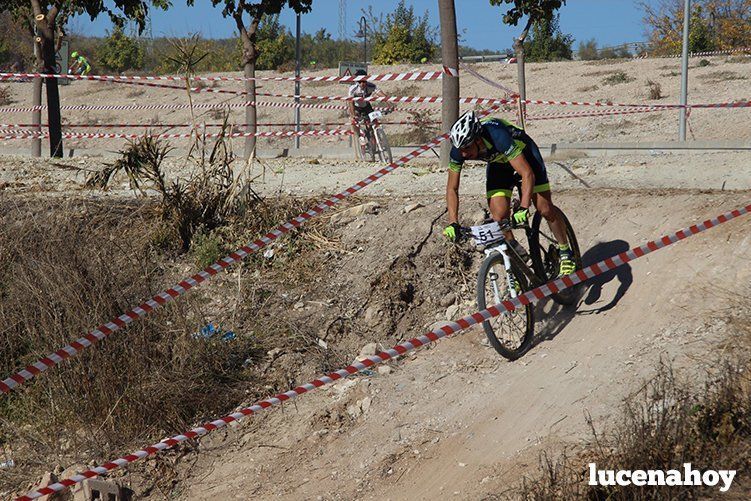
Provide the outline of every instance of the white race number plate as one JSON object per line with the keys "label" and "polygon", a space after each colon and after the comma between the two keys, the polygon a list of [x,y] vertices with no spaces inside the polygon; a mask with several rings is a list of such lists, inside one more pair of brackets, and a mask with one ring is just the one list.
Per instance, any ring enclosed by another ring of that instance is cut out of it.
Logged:
{"label": "white race number plate", "polygon": [[474,240],[477,245],[487,245],[503,239],[503,234],[497,222],[490,223],[478,226],[472,226],[471,229],[472,235]]}

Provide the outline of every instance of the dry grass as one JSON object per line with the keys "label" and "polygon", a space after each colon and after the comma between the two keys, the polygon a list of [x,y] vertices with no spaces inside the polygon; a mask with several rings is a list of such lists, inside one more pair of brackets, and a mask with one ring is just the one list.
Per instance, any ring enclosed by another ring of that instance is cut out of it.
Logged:
{"label": "dry grass", "polygon": [[648,95],[649,99],[654,100],[658,100],[663,98],[662,90],[660,84],[651,80],[647,80]]}
{"label": "dry grass", "polygon": [[746,80],[747,77],[732,71],[715,71],[707,74],[699,75],[697,78],[707,81],[709,83],[718,83],[726,81],[737,80]]}
{"label": "dry grass", "polygon": [[[203,138],[197,137],[188,157],[194,169],[186,181],[167,180],[161,164],[172,148],[166,143],[147,134],[129,144],[120,152],[122,157],[113,164],[89,177],[86,186],[106,189],[116,175],[121,173],[127,176],[132,188],[143,196],[151,189],[161,195],[161,217],[181,240],[183,250],[189,250],[194,233],[200,230],[209,232],[225,223],[229,217],[242,211],[259,201],[250,188],[250,183],[242,186],[240,174],[234,171],[233,164],[235,157],[228,142],[221,136],[211,144]],[[221,132],[225,134],[228,130],[226,118]]]}
{"label": "dry grass", "polygon": [[126,97],[128,98],[132,98],[139,97],[145,94],[146,90],[142,88],[135,88],[130,90],[126,93]]}
{"label": "dry grass", "polygon": [[0,106],[3,106],[11,104],[13,102],[11,88],[8,86],[0,87]]}
{"label": "dry grass", "polygon": [[[246,260],[243,271],[250,267],[272,275],[260,291],[254,280],[224,290],[222,310],[216,311],[202,289],[183,297],[40,376],[0,403],[0,450],[10,451],[17,466],[0,477],[0,491],[18,488],[56,464],[72,464],[107,459],[225,414],[243,402],[256,401],[273,389],[284,390],[296,373],[312,365],[312,372],[339,364],[333,352],[323,352],[312,335],[278,315],[279,293],[273,285],[277,280],[284,292],[291,282],[301,288],[321,275],[320,250],[338,245],[322,223],[310,225],[311,237],[304,231],[293,232],[276,248],[273,260],[256,253]],[[194,251],[183,258],[162,251],[163,242],[176,237],[165,230],[160,208],[152,201],[101,201],[3,203],[0,220],[0,325],[0,373],[9,374],[81,336],[100,322],[109,320],[150,297],[183,276],[182,263],[193,267]],[[281,198],[257,203],[252,210],[232,215],[225,224],[208,235],[223,255],[260,237],[275,223],[299,214],[314,201]],[[265,354],[279,347],[306,357],[297,367],[272,368]],[[217,321],[238,335],[228,343],[217,337],[207,340],[194,336],[208,321]],[[278,316],[272,326],[267,319],[272,307]],[[162,466],[168,470],[172,462],[168,457]]]}
{"label": "dry grass", "polygon": [[432,123],[434,120],[429,111],[411,111],[409,114],[409,120],[416,123],[408,126],[409,128],[406,132],[398,133],[387,133],[391,146],[399,146],[425,144],[438,134],[440,131],[438,124]]}
{"label": "dry grass", "polygon": [[[227,411],[246,395],[254,376],[244,369],[244,361],[260,358],[257,338],[243,335],[231,343],[207,342],[191,336],[206,322],[204,309],[196,301],[186,297],[137,322],[98,345],[57,366],[0,403],[0,447],[11,448],[17,467],[1,477],[0,490],[38,475],[40,468],[110,457],[135,443],[147,442],[187,428],[195,421]],[[0,325],[4,326],[0,344],[0,372],[6,375],[71,341],[95,326],[95,322],[107,321],[157,292],[164,286],[166,268],[151,241],[161,224],[152,205],[79,202],[59,204],[26,203],[14,205],[6,201],[0,243],[2,282],[0,286]]]}
{"label": "dry grass", "polygon": [[[601,435],[590,422],[592,437],[583,450],[572,457],[565,453],[554,460],[546,455],[541,456],[539,469],[533,478],[527,477],[511,493],[506,493],[507,498],[531,500],[584,499],[605,500],[690,499],[716,497],[717,487],[674,486],[670,488],[655,486],[633,487],[588,486],[588,464],[594,462],[599,469],[631,470],[662,469],[682,469],[683,463],[691,463],[694,469],[736,469],[737,477],[728,495],[733,499],[742,499],[749,489],[748,475],[751,470],[751,368],[747,355],[738,354],[740,362],[733,364],[726,361],[719,362],[702,390],[691,390],[695,384],[691,379],[678,377],[669,365],[661,364],[656,374],[633,396],[625,402],[621,419],[612,432]],[[740,334],[741,341],[733,336],[732,346],[743,351],[751,339],[751,324],[746,317],[738,317],[729,325]]]}
{"label": "dry grass", "polygon": [[634,78],[624,72],[619,70],[611,75],[603,79],[602,82],[603,85],[615,85],[630,82],[636,80]]}

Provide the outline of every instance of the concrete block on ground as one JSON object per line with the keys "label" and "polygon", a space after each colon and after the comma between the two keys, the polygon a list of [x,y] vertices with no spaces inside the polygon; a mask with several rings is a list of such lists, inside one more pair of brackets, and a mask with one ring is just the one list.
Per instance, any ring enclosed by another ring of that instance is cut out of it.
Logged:
{"label": "concrete block on ground", "polygon": [[72,488],[73,497],[73,501],[126,501],[130,499],[130,489],[122,489],[117,483],[110,481],[99,479],[87,479]]}

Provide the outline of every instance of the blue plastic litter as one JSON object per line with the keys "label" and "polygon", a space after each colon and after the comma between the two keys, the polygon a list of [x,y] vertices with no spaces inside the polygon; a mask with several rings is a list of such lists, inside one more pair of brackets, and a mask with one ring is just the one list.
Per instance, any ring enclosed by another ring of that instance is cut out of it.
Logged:
{"label": "blue plastic litter", "polygon": [[221,340],[227,342],[231,341],[236,339],[236,334],[232,331],[224,331],[218,326],[212,322],[206,325],[200,329],[200,331],[193,334],[193,339],[203,339],[208,340],[221,333]]}

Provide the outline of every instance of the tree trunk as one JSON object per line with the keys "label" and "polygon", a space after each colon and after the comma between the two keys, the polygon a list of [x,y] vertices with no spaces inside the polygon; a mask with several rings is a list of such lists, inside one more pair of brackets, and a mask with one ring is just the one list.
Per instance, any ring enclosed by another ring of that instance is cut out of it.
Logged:
{"label": "tree trunk", "polygon": [[[42,91],[42,78],[34,78],[33,85],[33,106],[36,107],[41,106],[42,100],[41,101]],[[35,132],[42,133],[41,122],[41,109],[35,109],[32,113],[32,125],[33,123]],[[32,141],[32,157],[41,157],[41,135],[37,135]]]}
{"label": "tree trunk", "polygon": [[517,59],[519,94],[519,125],[525,129],[526,105],[525,101],[526,97],[525,66],[524,65],[524,48],[523,44],[534,19],[530,16],[524,29],[519,37],[514,40],[514,55]]}
{"label": "tree trunk", "polygon": [[[31,0],[35,16],[35,21],[38,33],[37,42],[40,46],[39,57],[37,62],[43,73],[55,73],[55,23],[59,8],[53,6],[47,14],[42,13],[40,4],[38,0]],[[47,98],[48,123],[50,139],[50,157],[63,157],[63,151],[59,91],[57,79],[47,78],[45,83]]]}
{"label": "tree trunk", "polygon": [[[257,57],[257,52],[255,44],[257,29],[261,18],[254,18],[248,28],[245,27],[241,15],[235,17],[243,44],[243,60],[244,76],[248,78],[255,78],[255,65]],[[248,125],[247,132],[255,134],[257,129],[256,86],[255,80],[245,80],[245,86],[246,96],[247,100],[253,102],[253,106],[246,106],[246,122]],[[255,153],[256,143],[256,136],[248,136],[245,141],[244,159],[247,160]]]}
{"label": "tree trunk", "polygon": [[[438,0],[439,6],[439,15],[441,28],[442,62],[444,66],[458,69],[458,45],[454,0]],[[459,78],[445,73],[442,76],[442,132],[449,132],[451,127],[458,118],[459,112],[459,95],[460,85]],[[444,141],[441,146],[441,164],[444,169],[448,167],[451,145],[450,141]]]}

